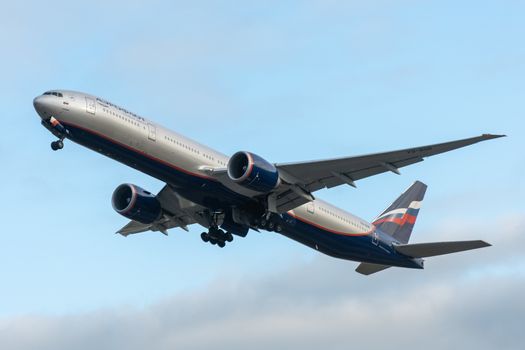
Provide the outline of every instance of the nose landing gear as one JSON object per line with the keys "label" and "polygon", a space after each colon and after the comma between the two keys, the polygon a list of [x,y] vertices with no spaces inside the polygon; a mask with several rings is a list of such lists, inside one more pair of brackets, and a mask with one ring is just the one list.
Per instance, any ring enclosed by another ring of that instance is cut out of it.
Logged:
{"label": "nose landing gear", "polygon": [[69,136],[69,131],[54,117],[52,116],[48,119],[42,119],[41,124],[47,129],[55,136],[59,139],[58,140],[51,142],[51,147],[53,151],[61,150],[64,146],[63,141],[68,134]]}
{"label": "nose landing gear", "polygon": [[54,152],[55,151],[62,149],[64,146],[63,141],[64,140],[60,139],[59,140],[51,142],[51,148]]}

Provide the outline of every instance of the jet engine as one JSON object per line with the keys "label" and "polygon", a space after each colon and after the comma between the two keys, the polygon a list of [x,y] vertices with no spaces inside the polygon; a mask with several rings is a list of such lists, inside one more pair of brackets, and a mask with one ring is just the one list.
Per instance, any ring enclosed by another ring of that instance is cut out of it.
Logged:
{"label": "jet engine", "polygon": [[162,212],[161,206],[156,196],[145,190],[133,184],[122,184],[115,189],[112,196],[112,205],[115,211],[127,218],[146,224],[150,224],[157,220],[161,216]]}
{"label": "jet engine", "polygon": [[280,179],[278,171],[275,166],[259,156],[249,152],[240,151],[234,154],[228,162],[227,171],[229,178],[242,186],[255,191],[263,193],[268,193],[280,185]]}

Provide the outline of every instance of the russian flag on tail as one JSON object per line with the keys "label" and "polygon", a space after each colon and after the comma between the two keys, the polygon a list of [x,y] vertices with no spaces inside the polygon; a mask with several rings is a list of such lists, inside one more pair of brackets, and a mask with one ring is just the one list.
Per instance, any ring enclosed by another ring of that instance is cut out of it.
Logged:
{"label": "russian flag on tail", "polygon": [[424,183],[417,181],[412,185],[406,191],[373,221],[373,225],[379,230],[392,236],[402,243],[408,243],[411,234],[419,212],[427,187]]}

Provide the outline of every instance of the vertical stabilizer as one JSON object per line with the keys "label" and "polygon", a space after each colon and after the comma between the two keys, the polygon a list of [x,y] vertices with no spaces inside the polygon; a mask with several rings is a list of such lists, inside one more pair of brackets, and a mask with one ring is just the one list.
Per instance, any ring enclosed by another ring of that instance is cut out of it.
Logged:
{"label": "vertical stabilizer", "polygon": [[373,223],[379,230],[392,236],[402,243],[408,243],[427,188],[425,184],[419,181],[417,181],[411,186],[395,201],[382,213],[375,219]]}

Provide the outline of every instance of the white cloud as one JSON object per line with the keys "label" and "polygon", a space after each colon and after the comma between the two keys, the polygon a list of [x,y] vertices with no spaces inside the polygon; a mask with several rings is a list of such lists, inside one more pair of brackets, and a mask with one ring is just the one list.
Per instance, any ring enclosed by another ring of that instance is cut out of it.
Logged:
{"label": "white cloud", "polygon": [[[525,339],[521,330],[525,304],[522,294],[525,286],[525,259],[515,240],[523,230],[524,219],[517,217],[499,219],[495,224],[501,229],[493,241],[497,245],[487,249],[429,261],[427,271],[391,269],[370,277],[358,276],[353,270],[356,264],[320,256],[311,262],[301,264],[270,276],[248,276],[237,280],[225,277],[201,290],[173,296],[143,309],[124,307],[76,315],[46,316],[29,315],[5,318],[0,323],[0,343],[3,349],[103,349],[116,348],[139,349],[197,349],[214,348],[243,349],[292,348],[315,349],[320,348],[341,349],[350,347],[381,348],[411,348],[440,349],[444,348],[519,349]],[[507,268],[490,268],[508,262],[510,256],[516,264]],[[464,223],[463,230],[470,230],[472,226]]]}

